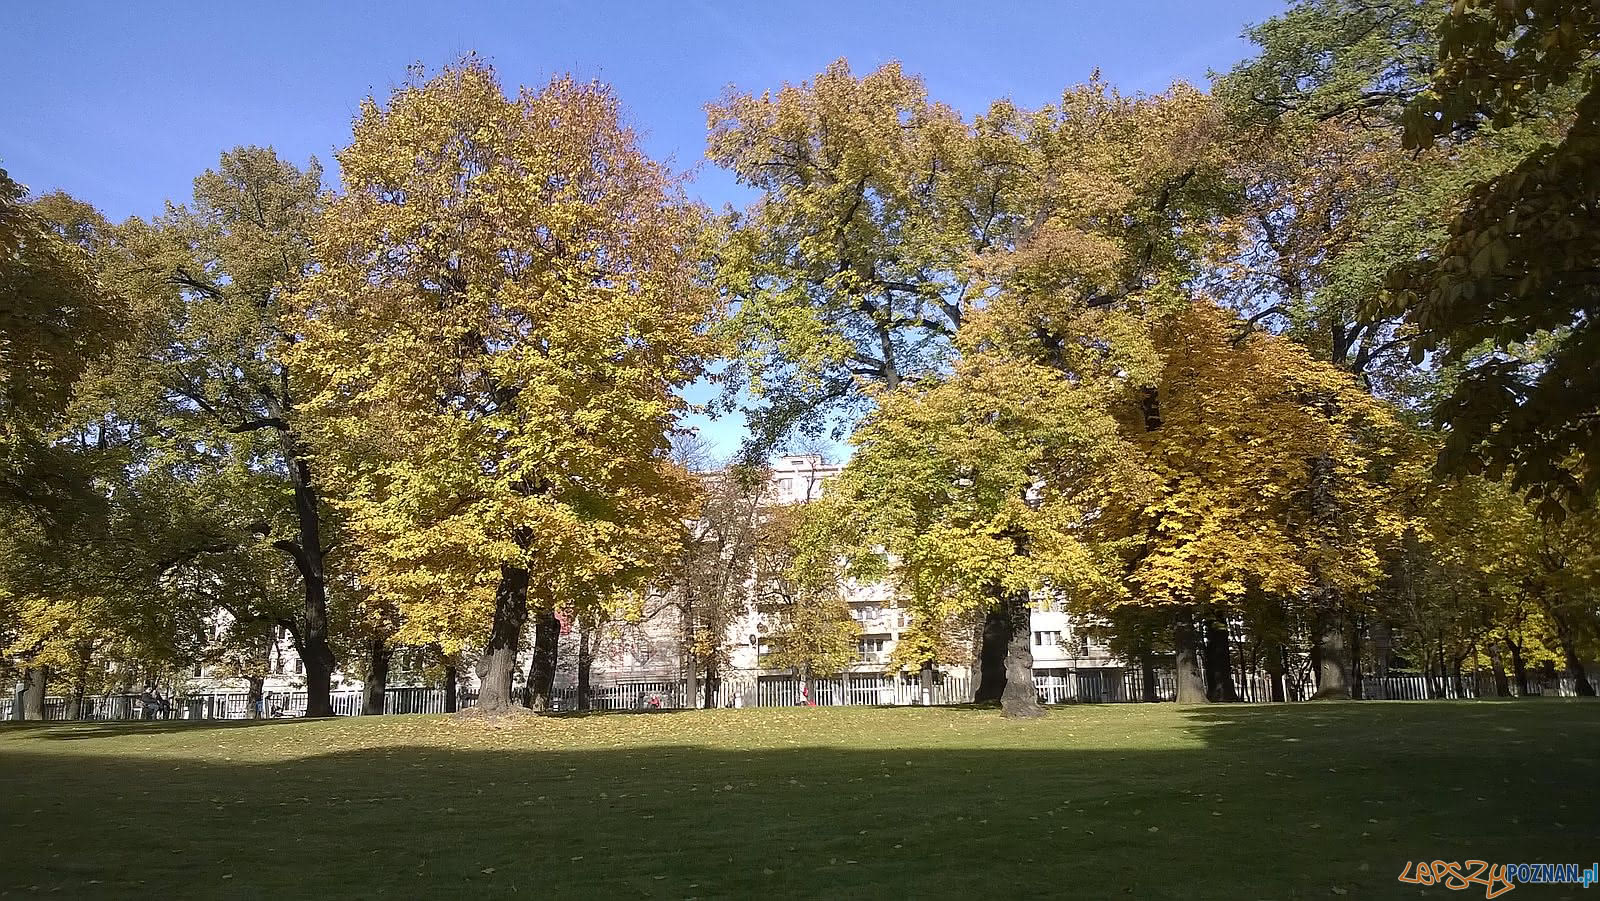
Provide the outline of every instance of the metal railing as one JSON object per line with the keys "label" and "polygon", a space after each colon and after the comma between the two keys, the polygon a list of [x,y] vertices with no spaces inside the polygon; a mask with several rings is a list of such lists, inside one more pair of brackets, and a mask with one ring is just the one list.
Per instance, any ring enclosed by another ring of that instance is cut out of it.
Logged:
{"label": "metal railing", "polygon": [[[743,676],[718,680],[710,698],[716,707],[873,706],[951,705],[971,702],[973,684],[966,676],[941,676],[925,700],[919,680],[889,675],[852,673],[838,677],[814,679],[808,700],[801,681],[789,676]],[[46,697],[44,720],[117,721],[149,719],[224,720],[304,716],[306,692],[264,692],[255,710],[247,692],[219,692],[175,697],[166,701],[134,694],[87,695],[76,712],[70,698]],[[1136,670],[1103,669],[1034,675],[1034,686],[1044,704],[1144,702],[1144,675]],[[1361,679],[1360,698],[1370,700],[1474,699],[1500,696],[1490,673],[1468,673],[1459,679],[1411,673]],[[691,698],[682,680],[622,682],[591,686],[588,707],[593,710],[643,710],[700,707],[705,700],[703,683]],[[438,714],[446,711],[444,688],[396,687],[385,690],[384,714]],[[1271,700],[1271,677],[1263,673],[1234,678],[1236,692],[1245,703]],[[1565,675],[1552,680],[1530,680],[1528,696],[1576,697],[1576,679]],[[362,714],[362,692],[346,690],[331,692],[333,711],[341,717]],[[1169,702],[1176,697],[1175,676],[1168,671],[1156,673],[1156,699]],[[578,708],[576,687],[564,686],[553,693],[554,707],[564,711]],[[1288,701],[1305,701],[1314,690],[1310,684],[1286,679],[1285,692]],[[462,690],[457,696],[458,711],[474,706],[477,693]],[[12,719],[14,699],[0,699],[0,720]]]}

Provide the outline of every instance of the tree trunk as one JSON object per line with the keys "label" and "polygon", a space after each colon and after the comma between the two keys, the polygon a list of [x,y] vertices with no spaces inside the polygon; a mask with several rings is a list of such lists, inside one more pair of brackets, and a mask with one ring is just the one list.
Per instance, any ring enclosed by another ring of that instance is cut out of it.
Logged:
{"label": "tree trunk", "polygon": [[1267,649],[1266,658],[1266,665],[1269,676],[1270,688],[1270,701],[1283,704],[1286,700],[1286,652],[1282,644],[1273,644]]}
{"label": "tree trunk", "polygon": [[547,713],[552,709],[553,690],[560,634],[560,623],[553,610],[542,610],[534,616],[534,643],[523,705],[539,713]]}
{"label": "tree trunk", "polygon": [[[694,654],[694,637],[692,629],[686,628],[684,632],[684,669],[685,697],[693,701],[701,696],[701,692],[697,670],[697,661]],[[689,615],[686,611],[683,615],[686,622]]]}
{"label": "tree trunk", "polygon": [[1232,679],[1231,654],[1226,623],[1216,616],[1208,616],[1205,622],[1204,674],[1207,685],[1206,695],[1208,700],[1214,702],[1237,702],[1239,698]]}
{"label": "tree trunk", "polygon": [[981,635],[979,679],[974,691],[974,701],[979,702],[1001,700],[1006,684],[1006,659],[1010,628],[1007,610],[1004,604],[998,603],[986,613]]}
{"label": "tree trunk", "polygon": [[48,689],[49,674],[47,666],[42,665],[27,668],[23,674],[27,684],[22,718],[26,720],[41,721],[45,719],[45,700]]}
{"label": "tree trunk", "polygon": [[1363,699],[1363,674],[1361,662],[1361,641],[1362,629],[1358,618],[1357,622],[1353,623],[1350,632],[1351,645],[1349,655],[1351,680],[1350,685],[1352,698],[1358,700]]}
{"label": "tree trunk", "polygon": [[576,710],[587,712],[590,708],[590,686],[592,666],[592,630],[584,618],[580,618],[578,623],[579,631],[579,642],[576,677]]}
{"label": "tree trunk", "polygon": [[1140,654],[1140,664],[1142,679],[1142,700],[1146,702],[1156,702],[1160,701],[1154,654],[1147,649]]}
{"label": "tree trunk", "polygon": [[84,704],[87,693],[88,674],[93,658],[95,647],[93,640],[79,641],[75,646],[76,657],[73,678],[73,693],[70,710],[70,719],[80,720],[85,718]]}
{"label": "tree trunk", "polygon": [[74,721],[85,719],[84,706],[87,689],[87,680],[86,667],[79,667],[74,677],[72,696],[69,711],[69,718]]}
{"label": "tree trunk", "polygon": [[1499,648],[1499,643],[1489,639],[1487,643],[1495,693],[1496,697],[1507,697],[1511,695],[1510,684],[1505,672],[1502,655]]}
{"label": "tree trunk", "polygon": [[319,498],[305,454],[297,436],[283,427],[278,433],[284,459],[292,478],[299,540],[274,542],[274,546],[291,555],[302,578],[304,592],[301,621],[296,634],[297,650],[303,662],[307,696],[306,717],[332,717],[331,690],[332,673],[338,663],[330,645],[323,547],[321,543]]}
{"label": "tree trunk", "polygon": [[1505,642],[1511,656],[1513,674],[1518,697],[1526,697],[1529,693],[1529,683],[1526,662],[1522,654],[1522,646],[1507,637]]}
{"label": "tree trunk", "polygon": [[1561,644],[1568,674],[1574,678],[1576,695],[1583,697],[1596,697],[1596,690],[1588,680],[1586,671],[1575,649],[1570,637],[1563,637]]}
{"label": "tree trunk", "polygon": [[480,684],[478,708],[484,715],[503,715],[513,708],[512,688],[517,655],[528,616],[527,597],[529,576],[525,569],[502,566],[500,581],[497,589],[490,636],[477,667]]}
{"label": "tree trunk", "polygon": [[[1386,620],[1380,619],[1372,623],[1371,630],[1372,655],[1376,697],[1380,699],[1388,699],[1389,689],[1386,681],[1388,677],[1390,664],[1393,653],[1393,629]],[[1371,691],[1365,691],[1364,696],[1373,696]]]}
{"label": "tree trunk", "polygon": [[458,702],[459,680],[458,667],[453,657],[444,664],[444,713],[457,713]]}
{"label": "tree trunk", "polygon": [[712,709],[715,705],[717,692],[720,685],[719,668],[713,664],[707,668],[701,681],[700,688],[701,695],[699,699],[703,709]]}
{"label": "tree trunk", "polygon": [[255,675],[246,677],[248,686],[247,693],[248,716],[252,719],[261,718],[262,714],[264,686],[264,676]]}
{"label": "tree trunk", "polygon": [[382,715],[385,710],[385,699],[388,673],[393,649],[383,637],[377,637],[369,640],[367,649],[368,653],[367,670],[363,685],[363,715]]}
{"label": "tree trunk", "polygon": [[1373,672],[1375,677],[1380,680],[1387,678],[1391,658],[1393,654],[1393,635],[1392,628],[1386,621],[1380,620],[1373,624],[1372,629],[1373,663]]}
{"label": "tree trunk", "polygon": [[1312,699],[1323,700],[1348,700],[1352,698],[1349,685],[1349,661],[1347,643],[1347,627],[1337,590],[1324,588],[1322,605],[1313,618],[1314,639],[1318,653],[1318,688]]}
{"label": "tree trunk", "polygon": [[1565,662],[1567,673],[1574,679],[1576,694],[1581,697],[1593,697],[1597,692],[1587,679],[1587,674],[1577,651],[1571,624],[1557,609],[1554,604],[1546,604],[1545,608],[1555,629]]}
{"label": "tree trunk", "polygon": [[935,672],[933,660],[924,660],[920,668],[919,675],[919,703],[923,706],[931,706],[933,702],[933,696],[935,688]]}
{"label": "tree trunk", "polygon": [[[1327,581],[1321,573],[1315,573],[1318,588],[1312,598],[1312,623],[1314,652],[1318,687],[1313,699],[1350,699],[1349,628],[1346,607],[1339,588]],[[1324,454],[1308,460],[1308,510],[1312,526],[1330,526],[1336,523],[1338,512],[1333,496],[1334,463],[1330,455]],[[1332,414],[1331,403],[1327,412]]]}
{"label": "tree trunk", "polygon": [[1200,634],[1194,625],[1191,614],[1186,610],[1178,613],[1174,623],[1174,635],[1176,682],[1176,701],[1181,704],[1205,703],[1209,700],[1201,664],[1202,655]]}
{"label": "tree trunk", "polygon": [[1321,676],[1321,646],[1314,633],[1308,654],[1313,691],[1320,686]]}
{"label": "tree trunk", "polygon": [[1031,652],[1031,620],[1028,594],[1023,590],[1006,599],[1007,617],[1010,629],[1005,660],[1005,685],[1001,697],[1002,715],[1010,719],[1042,716],[1045,710],[1040,704],[1033,676],[1033,656]]}

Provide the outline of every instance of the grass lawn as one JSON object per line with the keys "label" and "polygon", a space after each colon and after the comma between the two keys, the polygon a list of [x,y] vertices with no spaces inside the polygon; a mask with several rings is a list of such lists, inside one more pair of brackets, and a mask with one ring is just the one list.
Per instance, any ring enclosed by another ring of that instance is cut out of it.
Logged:
{"label": "grass lawn", "polygon": [[[246,723],[7,724],[0,729],[0,896],[123,897],[774,897],[840,898],[979,897],[1287,898],[1482,897],[1396,883],[1406,860],[1591,861],[1600,853],[1600,704],[1546,699],[1517,702],[1366,703],[1184,708],[1169,704],[1057,708],[1039,722],[1007,722],[988,709],[759,709],[529,718],[501,728],[422,716]],[[1521,886],[1508,897],[1588,897],[1581,889]]]}

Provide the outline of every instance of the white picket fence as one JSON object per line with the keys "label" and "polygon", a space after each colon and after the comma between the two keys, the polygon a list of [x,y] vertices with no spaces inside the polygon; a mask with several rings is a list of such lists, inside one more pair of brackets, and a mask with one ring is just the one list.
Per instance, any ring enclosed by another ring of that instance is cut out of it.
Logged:
{"label": "white picket fence", "polygon": [[[249,695],[243,691],[174,697],[163,710],[136,695],[109,695],[85,697],[78,720],[97,721],[153,719],[238,720],[252,718]],[[1106,670],[1059,675],[1035,674],[1034,682],[1041,701],[1048,704],[1142,702],[1143,675],[1135,670]],[[818,706],[910,706],[924,703],[919,681],[874,674],[854,674],[815,681],[811,702]],[[1363,678],[1360,695],[1366,700],[1476,699],[1496,696],[1495,682],[1488,674],[1465,674],[1461,680],[1408,674]],[[696,707],[704,705],[703,685],[691,699],[682,681],[637,681],[591,686],[589,708],[596,710],[642,710]],[[806,705],[802,682],[784,675],[722,679],[712,691],[716,707],[777,707]],[[385,691],[385,714],[445,713],[444,688],[398,687]],[[306,705],[305,692],[266,692],[257,715],[268,718],[303,716]],[[936,681],[929,703],[940,706],[972,702],[972,683],[964,676],[945,676]],[[1577,697],[1575,678],[1566,675],[1550,681],[1532,680],[1528,695],[1554,697]],[[1258,673],[1234,684],[1244,702],[1270,701],[1270,678]],[[336,716],[359,716],[363,698],[360,691],[334,691],[331,696]],[[46,697],[45,720],[68,720],[72,711],[69,698]],[[1167,702],[1175,698],[1175,680],[1170,672],[1157,673],[1157,698]],[[565,686],[553,694],[556,710],[576,710],[576,687]],[[1288,701],[1299,701],[1311,696],[1311,685],[1291,683],[1287,687]],[[0,699],[0,720],[12,719],[14,700],[9,697]],[[475,692],[459,692],[457,710],[475,705]]]}
{"label": "white picket fence", "polygon": [[[138,695],[85,696],[78,720],[93,721],[156,719],[237,720],[253,718],[249,694],[244,692],[221,692],[171,698],[164,709]],[[819,706],[870,705],[911,705],[921,703],[919,684],[877,675],[852,675],[840,678],[815,680],[816,702]],[[680,709],[704,704],[703,688],[689,699],[683,681],[638,681],[590,686],[590,710]],[[790,706],[803,704],[801,683],[791,678],[723,679],[714,690],[714,704],[719,707]],[[385,714],[442,713],[446,710],[444,688],[401,687],[385,690]],[[264,692],[257,715],[264,718],[304,716],[306,705],[306,692]],[[936,683],[930,703],[944,705],[971,701],[971,691],[966,678],[948,677]],[[330,693],[335,716],[356,716],[362,713],[363,699],[360,691],[337,691]],[[45,720],[60,721],[71,718],[71,699],[53,696],[45,698]],[[573,685],[556,689],[553,699],[556,710],[577,710],[577,691]],[[467,709],[477,702],[476,692],[459,692],[456,709]],[[0,721],[13,717],[13,698],[0,699]]]}

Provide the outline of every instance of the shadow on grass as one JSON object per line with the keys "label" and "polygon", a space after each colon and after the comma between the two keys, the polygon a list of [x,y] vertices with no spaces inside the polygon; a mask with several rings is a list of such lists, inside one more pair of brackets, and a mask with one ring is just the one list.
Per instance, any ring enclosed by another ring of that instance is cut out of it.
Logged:
{"label": "shadow on grass", "polygon": [[[55,891],[70,897],[808,897],[1329,898],[1417,897],[1394,879],[1407,859],[1577,861],[1592,858],[1600,824],[1600,704],[1394,704],[1197,708],[1139,707],[1058,710],[1038,723],[1007,723],[984,710],[816,712],[816,747],[738,749],[725,737],[766,728],[760,711],[703,712],[705,731],[721,741],[529,750],[504,733],[507,748],[407,744],[399,716],[392,744],[259,764],[83,751],[97,740],[190,731],[198,742],[316,738],[305,722],[49,725],[1,734],[0,817],[7,843],[0,861],[0,892]],[[642,741],[656,717],[638,717]]]}

